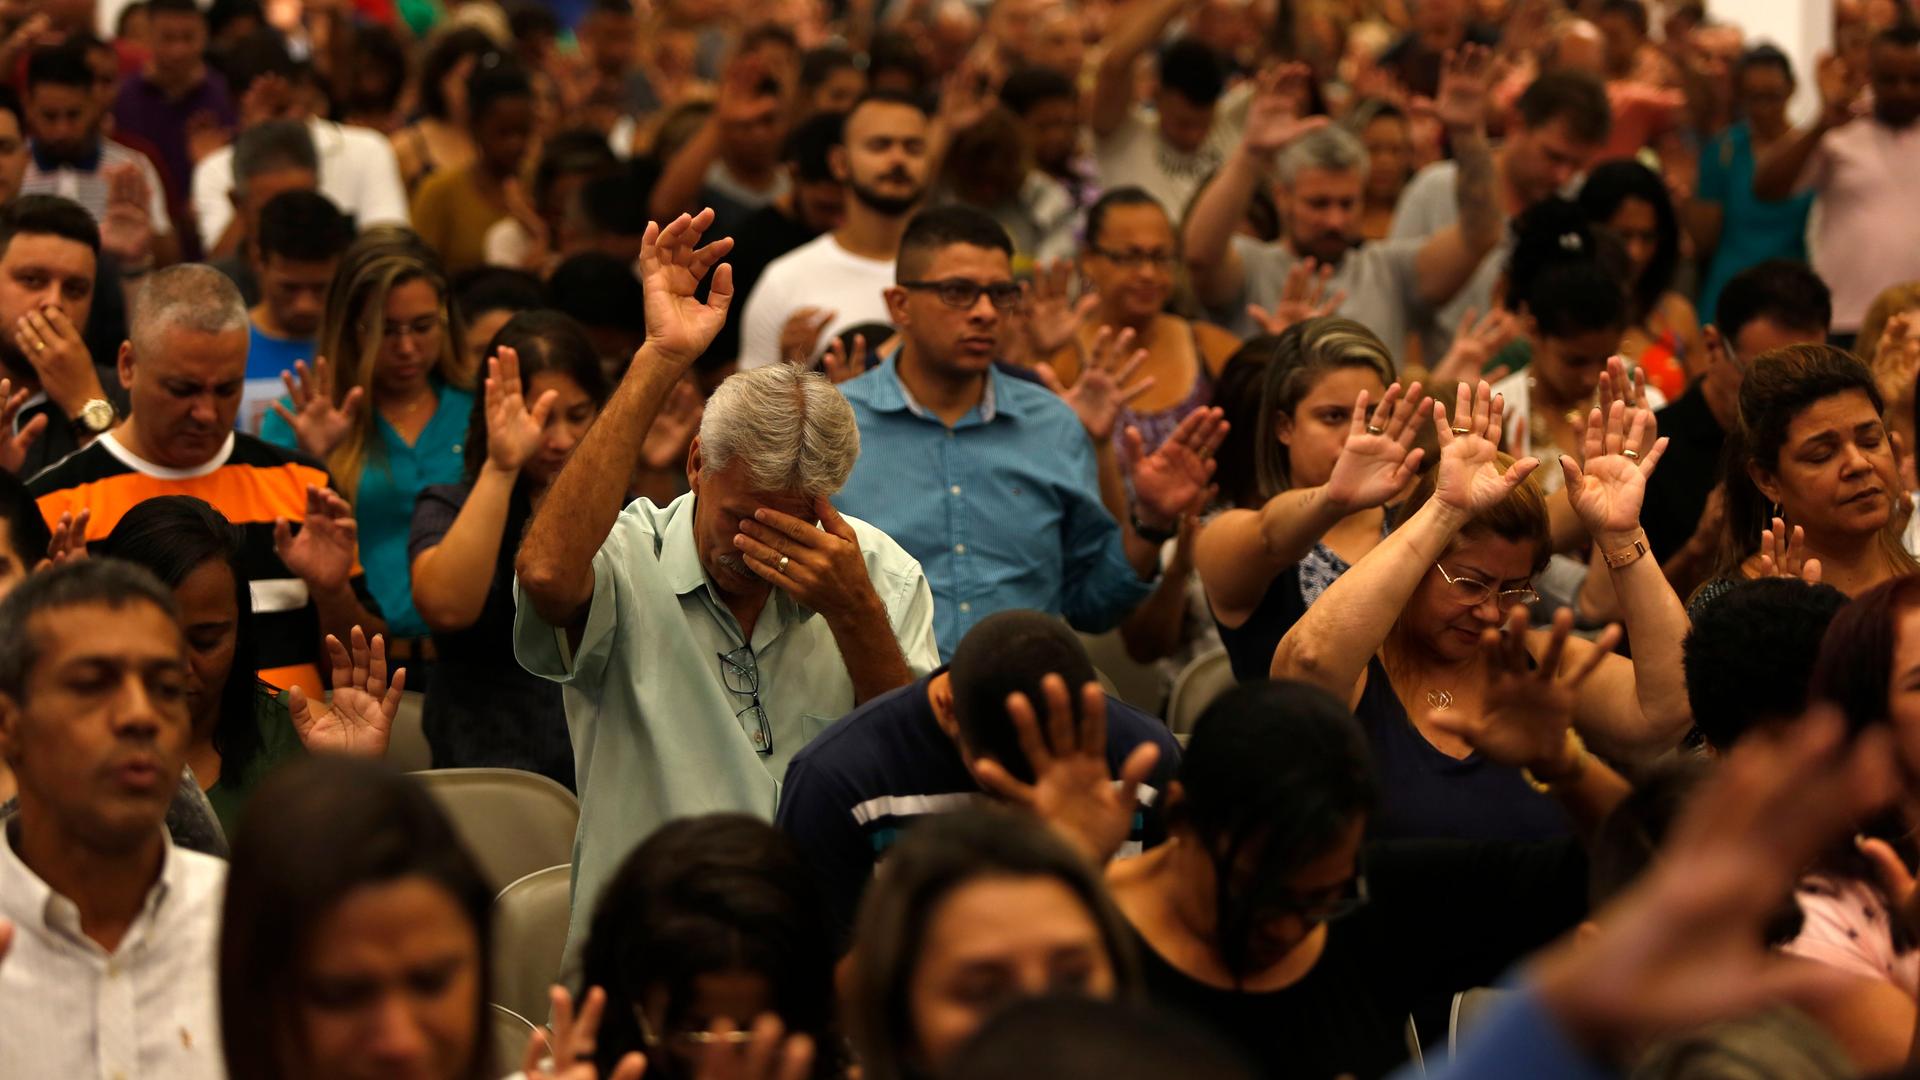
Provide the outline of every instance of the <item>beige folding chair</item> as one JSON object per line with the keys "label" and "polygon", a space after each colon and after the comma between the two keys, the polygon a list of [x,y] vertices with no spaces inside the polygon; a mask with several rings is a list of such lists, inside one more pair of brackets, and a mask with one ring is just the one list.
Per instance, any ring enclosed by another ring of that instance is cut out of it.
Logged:
{"label": "beige folding chair", "polygon": [[493,992],[491,1000],[527,1017],[546,1018],[550,1012],[549,990],[559,977],[569,918],[571,866],[563,864],[536,871],[511,883],[500,892],[494,904]]}
{"label": "beige folding chair", "polygon": [[440,804],[496,891],[535,871],[571,861],[572,847],[579,817],[578,804],[573,795],[555,781],[534,773],[499,767],[431,770],[413,773]]}
{"label": "beige folding chair", "polygon": [[1208,706],[1237,685],[1225,649],[1218,649],[1194,658],[1175,680],[1167,709],[1168,726],[1176,735],[1191,734],[1198,719]]}
{"label": "beige folding chair", "polygon": [[489,1038],[493,1056],[492,1072],[502,1076],[517,1073],[523,1061],[530,1038],[537,1026],[525,1017],[498,1004],[490,1004],[488,1010]]}
{"label": "beige folding chair", "polygon": [[408,772],[428,770],[432,767],[431,750],[424,733],[422,718],[424,693],[409,690],[403,692],[400,707],[393,723],[386,759],[395,768]]}
{"label": "beige folding chair", "polygon": [[1078,635],[1096,669],[1103,674],[1108,693],[1151,715],[1160,715],[1162,706],[1166,703],[1169,684],[1157,665],[1137,663],[1128,653],[1118,630],[1096,635],[1082,633]]}

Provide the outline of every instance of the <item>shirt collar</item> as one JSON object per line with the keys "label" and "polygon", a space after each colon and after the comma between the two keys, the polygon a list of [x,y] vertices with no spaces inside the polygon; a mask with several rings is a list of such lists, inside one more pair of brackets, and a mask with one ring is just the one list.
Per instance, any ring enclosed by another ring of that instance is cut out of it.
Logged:
{"label": "shirt collar", "polygon": [[[914,399],[898,375],[897,364],[900,352],[897,348],[880,366],[881,377],[876,380],[868,399],[870,406],[877,411],[890,412],[906,411],[920,419],[941,423],[940,419]],[[980,423],[992,423],[1004,413],[1010,419],[1019,419],[1019,410],[1004,392],[1004,375],[1000,372],[997,361],[989,369],[985,389],[981,401],[968,416],[977,416]],[[969,426],[964,418],[956,427]]]}
{"label": "shirt collar", "polygon": [[29,146],[35,166],[44,173],[52,173],[64,168],[70,168],[83,173],[91,173],[98,170],[102,159],[104,140],[96,137],[87,152],[77,157],[65,158],[52,156],[38,140],[29,140]]}
{"label": "shirt collar", "polygon": [[[0,821],[0,896],[9,898],[5,908],[17,915],[32,913],[38,917],[44,929],[77,938],[84,938],[77,903],[56,892],[20,858],[13,845],[14,819]],[[153,918],[177,883],[183,871],[180,860],[174,857],[174,846],[165,826],[160,826],[163,847],[161,871],[145,897],[138,920]]]}
{"label": "shirt collar", "polygon": [[[690,493],[679,499],[662,533],[658,564],[666,584],[680,597],[705,589],[712,604],[721,612],[729,609],[714,589],[699,556],[697,540],[693,532],[698,496]],[[797,603],[783,589],[775,588],[771,591],[774,619],[763,619],[755,626],[753,646],[762,647],[786,626],[797,624],[814,616],[815,612]]]}

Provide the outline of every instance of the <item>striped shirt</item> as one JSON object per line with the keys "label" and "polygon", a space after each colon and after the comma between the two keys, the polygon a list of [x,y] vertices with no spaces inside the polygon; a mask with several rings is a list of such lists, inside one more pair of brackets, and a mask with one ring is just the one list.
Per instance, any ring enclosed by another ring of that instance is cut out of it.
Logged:
{"label": "striped shirt", "polygon": [[[242,529],[243,541],[239,564],[248,579],[252,600],[254,642],[260,678],[279,688],[298,685],[310,694],[321,693],[319,670],[320,633],[317,612],[306,584],[281,561],[273,543],[274,520],[284,518],[297,527],[304,519],[308,486],[332,487],[328,472],[300,453],[279,448],[244,433],[234,433],[209,461],[193,469],[169,469],[141,459],[110,432],[37,476],[27,484],[50,528],[57,524],[62,514],[91,510],[86,539],[90,545],[105,538],[129,510],[146,499],[166,495],[188,495],[204,500]],[[371,610],[360,568],[356,565],[353,586]]]}
{"label": "striped shirt", "polygon": [[149,215],[155,235],[168,235],[172,230],[163,183],[152,161],[139,152],[111,139],[100,138],[98,155],[89,170],[70,163],[60,163],[49,167],[35,145],[19,193],[62,196],[81,205],[99,222],[104,222],[109,196],[108,171],[117,165],[130,164],[140,170],[148,188]]}

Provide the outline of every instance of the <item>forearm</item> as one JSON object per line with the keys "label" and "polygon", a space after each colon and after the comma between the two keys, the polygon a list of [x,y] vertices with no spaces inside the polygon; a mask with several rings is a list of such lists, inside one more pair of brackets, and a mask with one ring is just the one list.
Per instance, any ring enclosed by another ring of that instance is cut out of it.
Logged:
{"label": "forearm", "polygon": [[207,258],[214,258],[232,254],[239,249],[243,229],[243,225],[236,214],[206,253]]}
{"label": "forearm", "polygon": [[[1704,260],[1718,245],[1724,220],[1724,208],[1720,202],[1695,198],[1688,201],[1682,209],[1682,221],[1696,248],[1697,255]],[[1711,313],[1706,313],[1704,317],[1711,319]]]}
{"label": "forearm", "polygon": [[1503,216],[1495,194],[1495,165],[1484,129],[1476,127],[1450,130],[1449,137],[1454,150],[1457,170],[1456,207],[1463,242],[1482,257],[1499,242]]}
{"label": "forearm", "polygon": [[1159,37],[1184,5],[1185,0],[1135,0],[1107,37],[1107,50],[1098,65],[1091,112],[1093,131],[1103,135],[1117,127],[1131,104],[1134,90],[1134,66],[1138,59]]}
{"label": "forearm", "polygon": [[[1647,555],[1610,572],[1632,650],[1636,695],[1642,713],[1650,727],[1646,734],[1648,742],[1665,742],[1682,738],[1692,721],[1681,658],[1683,642],[1690,627],[1684,606],[1658,564]],[[1630,550],[1636,540],[1644,541],[1644,533],[1637,531],[1624,535],[1609,534],[1595,539],[1604,553]]]}
{"label": "forearm", "polygon": [[1160,544],[1139,535],[1134,526],[1134,516],[1129,500],[1128,491],[1111,440],[1100,440],[1094,445],[1101,500],[1103,506],[1119,525],[1127,560],[1142,580],[1152,580],[1159,572]]}
{"label": "forearm", "polygon": [[1300,678],[1345,695],[1384,641],[1412,593],[1469,519],[1465,514],[1434,499],[1339,577],[1281,640],[1270,669],[1274,678]]}
{"label": "forearm", "polygon": [[541,617],[555,627],[573,624],[591,597],[593,587],[592,560],[617,519],[630,475],[652,423],[679,376],[678,366],[656,356],[649,345],[639,352],[614,395],[567,462],[533,516],[516,558],[516,575]]}
{"label": "forearm", "polygon": [[479,618],[488,594],[504,534],[511,495],[518,471],[499,470],[490,462],[484,465],[455,521],[438,544],[422,553],[411,568],[411,588],[416,610],[434,631],[447,632],[468,628]]}
{"label": "forearm", "polygon": [[1753,186],[1755,196],[1763,200],[1776,201],[1787,198],[1792,194],[1796,182],[1822,141],[1829,128],[1824,118],[1801,126],[1774,144],[1756,163]]}
{"label": "forearm", "polygon": [[1152,593],[1121,625],[1120,632],[1128,656],[1137,663],[1152,663],[1172,655],[1180,646],[1183,639],[1188,583],[1191,569],[1178,561],[1168,566]]}
{"label": "forearm", "polygon": [[648,207],[654,220],[666,223],[684,212],[691,213],[700,209],[695,205],[708,170],[719,155],[720,144],[719,125],[717,119],[709,119],[683,147],[667,163],[651,194]]}
{"label": "forearm", "polygon": [[1228,266],[1232,240],[1265,173],[1265,164],[1243,148],[1235,152],[1203,188],[1186,221],[1183,232],[1184,254],[1197,291],[1206,302],[1220,303],[1239,286]]}
{"label": "forearm", "polygon": [[899,645],[883,605],[869,591],[868,602],[857,612],[827,620],[854,688],[856,705],[863,704],[880,695],[912,682],[913,676]]}
{"label": "forearm", "polygon": [[[1596,839],[1603,824],[1614,809],[1632,793],[1633,788],[1618,772],[1595,755],[1582,751],[1582,761],[1575,776],[1558,782],[1549,780],[1551,793],[1571,818],[1583,841],[1589,844]],[[1536,777],[1547,780],[1536,771]]]}
{"label": "forearm", "polygon": [[335,588],[321,589],[310,586],[310,596],[314,603],[323,640],[326,635],[333,635],[343,642],[349,641],[352,628],[358,626],[370,637],[376,633],[384,633],[387,628],[384,620],[369,612],[349,583]]}

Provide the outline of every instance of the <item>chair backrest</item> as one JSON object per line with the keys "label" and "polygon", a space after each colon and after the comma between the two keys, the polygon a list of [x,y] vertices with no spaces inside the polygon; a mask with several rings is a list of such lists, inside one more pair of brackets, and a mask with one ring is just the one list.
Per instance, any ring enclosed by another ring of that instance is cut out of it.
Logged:
{"label": "chair backrest", "polygon": [[1449,1058],[1457,1053],[1460,1041],[1483,1022],[1493,1008],[1508,999],[1514,991],[1485,987],[1478,987],[1456,993],[1452,1000],[1449,1018],[1448,1045]]}
{"label": "chair backrest", "polygon": [[1206,708],[1236,685],[1229,658],[1224,648],[1203,654],[1191,661],[1175,680],[1168,705],[1167,716],[1170,729],[1177,734],[1190,734],[1200,716]]}
{"label": "chair backrest", "polygon": [[499,890],[533,872],[570,861],[579,818],[578,802],[568,790],[548,777],[519,770],[495,768],[439,769],[414,773],[447,814],[494,889]]}
{"label": "chair backrest", "polygon": [[504,1076],[516,1071],[524,1060],[531,1036],[536,1029],[536,1025],[525,1017],[498,1004],[490,1004],[489,1009],[489,1038],[493,1055],[492,1072]]}
{"label": "chair backrest", "polygon": [[1080,632],[1079,637],[1096,669],[1101,674],[1108,693],[1149,714],[1158,716],[1166,702],[1170,683],[1157,664],[1136,662],[1129,654],[1118,630],[1096,635]]}
{"label": "chair backrest", "polygon": [[568,924],[572,866],[563,864],[536,871],[511,883],[500,892],[494,905],[493,986],[491,1000],[527,1017],[545,1018],[550,1010],[549,989],[559,978]]}
{"label": "chair backrest", "polygon": [[424,693],[409,690],[403,691],[400,707],[393,723],[386,759],[395,768],[408,772],[427,770],[432,767],[431,749],[424,732],[423,723]]}

